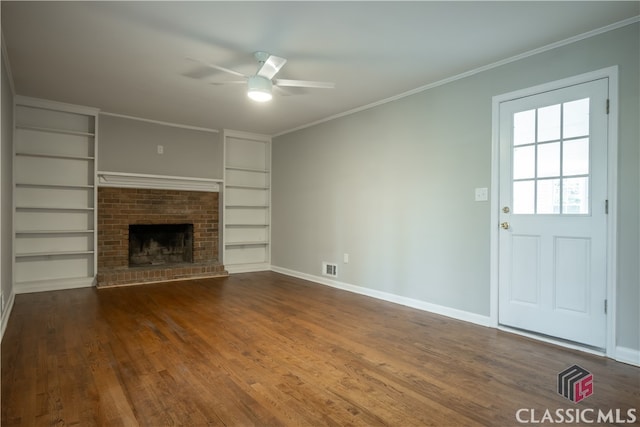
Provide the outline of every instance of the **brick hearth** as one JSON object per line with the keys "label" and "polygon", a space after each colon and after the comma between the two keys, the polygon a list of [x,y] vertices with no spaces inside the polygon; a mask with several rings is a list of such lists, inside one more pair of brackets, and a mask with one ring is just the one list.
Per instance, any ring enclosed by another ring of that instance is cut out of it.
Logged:
{"label": "brick hearth", "polygon": [[[217,192],[120,188],[100,187],[98,191],[98,266],[97,283],[98,287],[194,278],[214,277],[227,275],[223,265],[219,263],[218,236],[219,214]],[[155,266],[129,267],[128,249],[130,224],[183,224],[192,222],[194,243],[193,254],[194,263]]]}

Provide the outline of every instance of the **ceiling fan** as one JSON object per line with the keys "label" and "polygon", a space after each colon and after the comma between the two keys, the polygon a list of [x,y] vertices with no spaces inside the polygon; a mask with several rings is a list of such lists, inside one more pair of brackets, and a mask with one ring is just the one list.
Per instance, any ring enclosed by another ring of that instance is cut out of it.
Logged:
{"label": "ceiling fan", "polygon": [[188,59],[198,62],[208,67],[244,78],[242,81],[227,81],[214,84],[228,84],[247,83],[247,93],[248,97],[257,102],[265,102],[272,99],[272,90],[273,86],[280,87],[294,87],[313,88],[330,89],[335,87],[335,84],[330,82],[312,81],[281,79],[274,79],[275,76],[285,64],[288,60],[262,51],[254,52],[254,56],[258,63],[258,68],[255,74],[249,75],[217,65],[191,58]]}

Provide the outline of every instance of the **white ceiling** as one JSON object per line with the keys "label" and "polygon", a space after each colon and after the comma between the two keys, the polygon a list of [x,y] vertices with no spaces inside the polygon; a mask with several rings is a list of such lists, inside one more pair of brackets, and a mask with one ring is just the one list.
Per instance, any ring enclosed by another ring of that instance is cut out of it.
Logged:
{"label": "white ceiling", "polygon": [[[24,95],[101,108],[107,112],[210,128],[224,128],[269,134],[276,134],[374,103],[443,79],[640,15],[640,1],[451,2],[269,2],[22,2],[2,1],[2,29],[17,93]],[[289,59],[277,78],[334,81],[336,89],[292,89],[287,96],[277,96],[269,104],[258,104],[248,99],[242,85],[217,86],[209,83],[237,78],[185,59],[191,56],[251,75],[257,69],[252,53],[260,49]]]}

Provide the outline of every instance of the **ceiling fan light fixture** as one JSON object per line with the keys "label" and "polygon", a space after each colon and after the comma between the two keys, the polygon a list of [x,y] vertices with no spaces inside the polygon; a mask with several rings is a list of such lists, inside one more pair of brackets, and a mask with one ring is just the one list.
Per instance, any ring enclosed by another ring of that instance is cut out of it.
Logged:
{"label": "ceiling fan light fixture", "polygon": [[256,75],[248,78],[248,90],[247,94],[249,98],[257,102],[266,102],[272,100],[272,84],[271,80],[262,76]]}

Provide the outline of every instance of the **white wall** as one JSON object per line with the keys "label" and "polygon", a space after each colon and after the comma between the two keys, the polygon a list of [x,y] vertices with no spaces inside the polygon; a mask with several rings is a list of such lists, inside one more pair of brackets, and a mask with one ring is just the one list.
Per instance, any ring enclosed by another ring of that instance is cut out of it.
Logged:
{"label": "white wall", "polygon": [[[278,137],[273,139],[272,216],[272,266],[320,277],[322,261],[338,262],[338,281],[439,306],[489,317],[490,302],[489,263],[490,233],[490,203],[474,201],[474,187],[490,187],[491,167],[491,102],[493,96],[619,64],[620,78],[619,183],[618,226],[618,267],[617,346],[640,350],[639,227],[640,223],[638,97],[640,32],[638,23],[529,57],[383,105]],[[342,262],[344,252],[351,256],[348,265]]]}
{"label": "white wall", "polygon": [[0,109],[1,113],[0,120],[0,202],[0,286],[5,302],[5,306],[2,312],[2,333],[4,331],[10,310],[13,293],[12,266],[12,242],[13,224],[12,220],[13,178],[13,169],[12,165],[13,155],[13,87],[11,83],[11,77],[8,65],[5,61],[4,46],[1,57],[0,76],[0,96],[1,100]]}
{"label": "white wall", "polygon": [[[223,179],[223,149],[221,135],[216,132],[194,129],[100,114],[99,119],[98,170],[103,171],[217,179]],[[160,155],[157,151],[158,144],[163,146],[164,154]]]}

